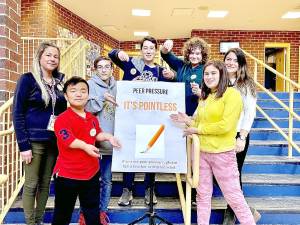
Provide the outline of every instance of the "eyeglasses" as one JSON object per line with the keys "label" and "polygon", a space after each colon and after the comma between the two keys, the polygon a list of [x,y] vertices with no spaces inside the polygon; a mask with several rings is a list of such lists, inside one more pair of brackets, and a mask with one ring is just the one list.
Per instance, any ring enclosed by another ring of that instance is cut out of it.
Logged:
{"label": "eyeglasses", "polygon": [[111,65],[107,65],[103,66],[97,66],[97,70],[104,70],[102,69],[110,70],[112,68]]}

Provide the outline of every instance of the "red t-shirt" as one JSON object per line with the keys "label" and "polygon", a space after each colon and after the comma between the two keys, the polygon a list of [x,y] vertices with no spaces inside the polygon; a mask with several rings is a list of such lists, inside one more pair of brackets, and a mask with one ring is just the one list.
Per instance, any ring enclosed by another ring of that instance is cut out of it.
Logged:
{"label": "red t-shirt", "polygon": [[55,167],[53,173],[61,177],[79,180],[88,180],[92,178],[99,170],[99,159],[88,155],[85,151],[81,149],[71,148],[68,146],[76,139],[82,140],[88,144],[95,145],[96,137],[102,131],[100,127],[97,118],[90,113],[86,111],[86,118],[84,118],[75,113],[70,107],[67,110],[58,116],[55,123],[54,128],[57,139],[59,153]]}

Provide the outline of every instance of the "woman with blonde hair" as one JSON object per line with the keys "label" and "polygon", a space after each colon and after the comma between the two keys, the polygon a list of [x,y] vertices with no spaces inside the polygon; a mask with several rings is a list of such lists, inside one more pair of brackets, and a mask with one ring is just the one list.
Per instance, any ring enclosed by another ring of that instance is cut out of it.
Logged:
{"label": "woman with blonde hair", "polygon": [[65,111],[67,104],[62,91],[62,82],[64,75],[59,72],[60,52],[58,47],[51,43],[45,42],[40,44],[33,61],[32,72],[28,72],[22,75],[18,81],[15,92],[13,106],[13,122],[21,157],[24,164],[25,176],[25,180],[22,197],[26,224],[33,225],[42,224],[45,208],[49,193],[49,186],[54,165],[55,164],[58,152],[55,135],[53,131],[53,127],[56,116]]}

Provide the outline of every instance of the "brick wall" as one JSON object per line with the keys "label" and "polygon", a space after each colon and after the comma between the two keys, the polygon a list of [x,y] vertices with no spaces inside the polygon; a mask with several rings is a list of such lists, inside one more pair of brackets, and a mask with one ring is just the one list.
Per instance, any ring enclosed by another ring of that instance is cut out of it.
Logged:
{"label": "brick wall", "polygon": [[[299,57],[300,35],[300,31],[244,31],[222,30],[192,30],[191,36],[198,36],[202,38],[208,42],[211,46],[211,58],[223,59],[223,54],[219,54],[219,41],[240,41],[240,47],[262,61],[264,61],[264,43],[271,42],[290,43],[290,48],[291,52],[290,59],[290,76],[292,80],[298,82],[299,71]],[[262,85],[264,81],[264,73],[262,69],[263,68],[259,68],[258,79]],[[250,70],[251,72],[253,69],[253,64],[252,60],[248,59]]]}
{"label": "brick wall", "polygon": [[[141,42],[139,41],[122,41],[124,42],[120,42],[120,49],[127,51],[140,51],[135,49],[135,44],[139,44]],[[179,39],[173,39],[174,43],[173,50],[175,53],[175,54],[180,55],[182,54],[182,49],[183,43],[189,38],[181,38]],[[165,40],[166,39],[159,39],[158,42],[159,46],[161,43],[162,45]]]}
{"label": "brick wall", "polygon": [[20,13],[21,5],[21,0],[0,0],[0,106],[7,100],[8,100],[15,86],[16,81],[18,78],[18,74],[21,70],[21,66],[20,43],[21,43],[20,36],[20,23],[21,17]]}
{"label": "brick wall", "polygon": [[22,0],[22,36],[49,37],[57,37],[58,26],[63,27],[78,35],[78,36],[83,35],[86,39],[91,41],[101,46],[105,44],[112,47],[119,47],[119,41],[113,38],[107,34],[70,11],[57,3],[51,0]]}
{"label": "brick wall", "polygon": [[[299,57],[300,35],[300,31],[243,31],[221,30],[192,30],[191,36],[198,36],[202,38],[208,42],[211,46],[211,59],[218,59],[223,60],[224,54],[219,53],[219,41],[240,41],[240,47],[248,52],[260,60],[264,61],[264,43],[271,42],[290,43],[291,48],[290,63],[290,76],[292,80],[298,82],[299,72]],[[178,55],[182,55],[181,51],[184,43],[188,38],[183,38],[181,39],[174,39],[174,52]],[[135,51],[134,46],[137,42],[130,41],[120,42],[120,48],[129,51]],[[264,82],[264,73],[263,69],[259,67],[258,74],[258,80],[262,85]],[[249,67],[250,71],[253,72],[254,64],[252,60],[248,59]],[[159,43],[163,43],[164,40],[159,40]]]}
{"label": "brick wall", "polygon": [[[59,28],[64,28],[75,34],[79,36],[83,35],[86,39],[100,46],[101,50],[101,54],[105,53],[104,48],[104,44],[110,48],[119,48],[119,41],[113,38],[107,34],[70,11],[52,0],[22,0],[22,10],[21,8],[22,16],[22,36],[35,37],[57,37]],[[116,77],[119,74],[117,69],[115,72]]]}

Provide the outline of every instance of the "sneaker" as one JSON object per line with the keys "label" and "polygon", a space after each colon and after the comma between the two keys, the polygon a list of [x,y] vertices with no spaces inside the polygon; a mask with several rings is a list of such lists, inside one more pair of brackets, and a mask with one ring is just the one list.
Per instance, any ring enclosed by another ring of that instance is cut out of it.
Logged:
{"label": "sneaker", "polygon": [[86,225],[83,213],[81,212],[79,217],[78,224],[81,225]]}
{"label": "sneaker", "polygon": [[[145,204],[149,205],[150,203],[150,188],[147,188],[145,192]],[[158,202],[154,191],[153,194],[153,204],[157,204],[157,202]]]}
{"label": "sneaker", "polygon": [[226,209],[224,213],[224,216],[223,225],[234,225],[236,221],[236,218],[232,210],[230,210]]}
{"label": "sneaker", "polygon": [[261,214],[254,208],[250,207],[251,212],[255,221],[256,222],[260,220],[261,216]]}
{"label": "sneaker", "polygon": [[118,201],[118,205],[121,206],[126,206],[131,205],[133,199],[132,192],[131,190],[130,192],[128,188],[123,188],[123,192],[121,196]]}
{"label": "sneaker", "polygon": [[107,212],[102,212],[104,211],[100,212],[100,221],[102,225],[109,225],[110,220],[109,219],[109,218],[106,213]]}

